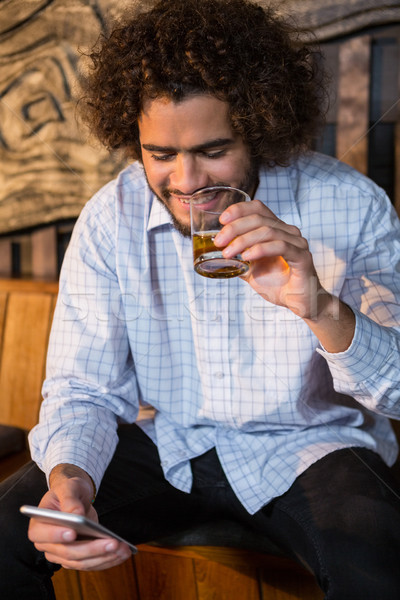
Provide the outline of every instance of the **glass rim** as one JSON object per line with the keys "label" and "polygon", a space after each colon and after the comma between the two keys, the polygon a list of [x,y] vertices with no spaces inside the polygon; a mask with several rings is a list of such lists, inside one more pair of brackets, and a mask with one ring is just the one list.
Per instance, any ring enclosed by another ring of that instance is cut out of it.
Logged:
{"label": "glass rim", "polygon": [[230,191],[237,192],[245,196],[246,200],[251,200],[249,194],[243,190],[235,187],[224,185],[215,185],[211,186],[207,186],[199,189],[194,192],[189,197],[189,201],[194,197],[199,194],[204,193],[215,191]]}

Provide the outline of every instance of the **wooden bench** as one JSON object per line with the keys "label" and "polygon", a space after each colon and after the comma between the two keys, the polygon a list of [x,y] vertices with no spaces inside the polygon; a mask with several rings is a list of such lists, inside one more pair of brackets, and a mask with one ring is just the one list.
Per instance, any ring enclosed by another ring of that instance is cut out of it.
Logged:
{"label": "wooden bench", "polygon": [[[237,548],[206,546],[163,547],[146,544],[141,546],[138,555],[120,566],[106,571],[86,573],[61,569],[56,575],[54,581],[58,600],[166,600],[296,600],[317,600],[323,597],[313,578],[305,569],[288,559]],[[5,478],[30,458],[25,444],[26,434],[37,422],[41,400],[41,387],[44,376],[47,344],[58,287],[56,283],[0,279],[0,425],[15,428],[17,442],[10,446],[8,455],[0,458],[0,480]]]}

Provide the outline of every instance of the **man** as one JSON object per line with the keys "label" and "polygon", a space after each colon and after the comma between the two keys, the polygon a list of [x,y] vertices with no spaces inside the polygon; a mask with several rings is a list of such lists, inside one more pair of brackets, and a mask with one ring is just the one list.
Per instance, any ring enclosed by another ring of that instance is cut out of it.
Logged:
{"label": "man", "polygon": [[[50,575],[57,564],[76,569],[105,569],[129,558],[127,545],[110,540],[76,542],[73,530],[30,521],[28,542],[23,540],[26,525],[16,511],[23,502],[85,515],[100,521],[135,544],[228,516],[265,535],[282,552],[309,566],[328,599],[395,599],[399,591],[400,510],[399,493],[387,465],[394,463],[398,448],[387,417],[399,418],[400,267],[399,222],[384,192],[367,179],[338,162],[308,151],[320,119],[321,81],[313,68],[308,49],[298,45],[291,31],[267,10],[241,0],[164,0],[149,11],[125,20],[92,54],[94,63],[86,98],[93,129],[109,148],[123,148],[136,161],[87,203],[76,226],[63,266],[58,304],[51,336],[41,420],[30,436],[33,458],[47,477],[32,464],[3,486],[2,514],[14,517],[13,536],[0,556],[9,574],[6,593],[29,599],[51,597]],[[225,281],[204,279],[192,270],[188,198],[196,189],[215,184],[231,185],[246,190],[254,200],[229,207],[220,219],[225,226],[216,239],[227,257],[240,252],[252,267],[244,277]],[[156,415],[135,423],[140,405],[153,407]]]}

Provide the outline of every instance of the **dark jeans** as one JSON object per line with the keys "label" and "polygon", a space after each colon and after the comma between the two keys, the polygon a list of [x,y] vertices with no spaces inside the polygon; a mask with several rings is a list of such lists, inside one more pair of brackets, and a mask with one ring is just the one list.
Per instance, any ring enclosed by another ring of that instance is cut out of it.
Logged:
{"label": "dark jeans", "polygon": [[[400,491],[390,472],[377,455],[369,450],[356,448],[336,451],[317,462],[298,478],[289,491],[252,516],[245,511],[231,490],[214,450],[192,461],[194,480],[192,492],[187,494],[175,489],[163,477],[156,448],[149,438],[135,425],[120,428],[120,443],[102,482],[95,505],[101,523],[135,543],[150,541],[184,530],[191,526],[222,518],[240,521],[270,539],[284,554],[305,564],[312,570],[327,600],[397,600],[400,596]],[[17,510],[21,504],[37,504],[47,489],[44,475],[32,462],[0,485],[0,599],[5,600],[47,600],[55,598],[50,578],[57,565],[49,564],[26,537],[28,519]]]}

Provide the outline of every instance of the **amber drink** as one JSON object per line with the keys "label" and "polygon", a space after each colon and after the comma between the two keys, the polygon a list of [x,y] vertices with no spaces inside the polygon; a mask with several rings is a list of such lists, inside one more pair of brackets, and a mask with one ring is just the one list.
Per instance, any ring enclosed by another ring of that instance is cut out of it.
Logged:
{"label": "amber drink", "polygon": [[249,263],[238,258],[228,259],[224,258],[221,253],[223,248],[214,246],[214,239],[218,231],[212,231],[210,232],[198,232],[193,235],[193,248],[194,268],[197,273],[206,277],[213,278],[229,278],[238,276],[244,274],[248,269]]}
{"label": "amber drink", "polygon": [[225,279],[245,274],[249,267],[249,263],[242,260],[240,255],[230,258],[225,258],[222,253],[223,248],[214,246],[214,238],[222,227],[219,218],[223,211],[231,204],[250,200],[249,196],[243,191],[226,186],[213,186],[200,190],[191,196],[190,202],[194,268],[196,272],[205,277]]}

